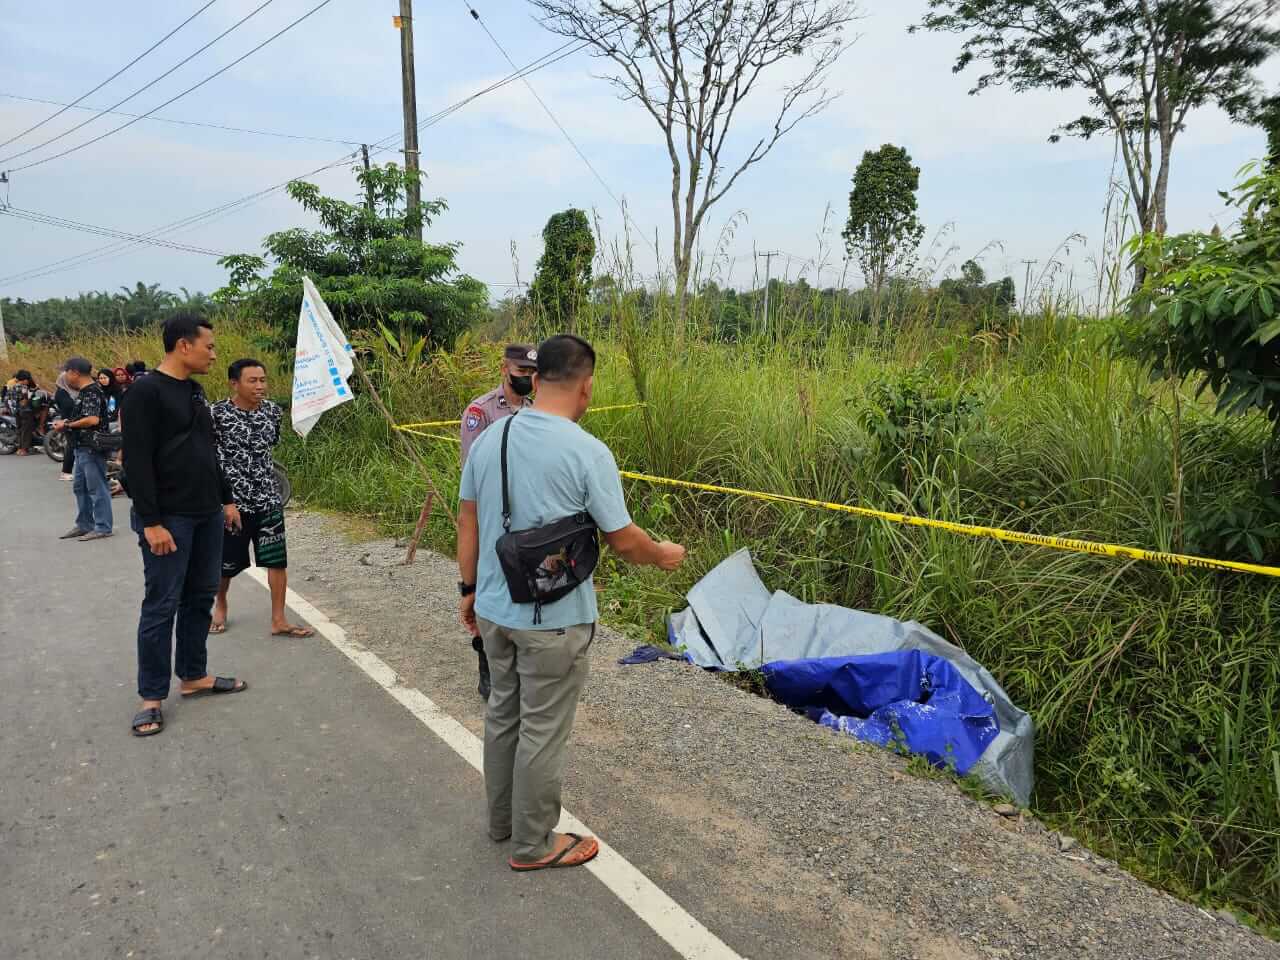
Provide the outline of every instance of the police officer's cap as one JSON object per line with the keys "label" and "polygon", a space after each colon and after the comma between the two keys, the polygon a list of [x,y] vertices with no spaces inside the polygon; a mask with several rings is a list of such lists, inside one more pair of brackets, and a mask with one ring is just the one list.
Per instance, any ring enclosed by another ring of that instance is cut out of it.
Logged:
{"label": "police officer's cap", "polygon": [[523,367],[537,367],[537,352],[532,344],[510,344],[505,348],[504,355],[505,359]]}

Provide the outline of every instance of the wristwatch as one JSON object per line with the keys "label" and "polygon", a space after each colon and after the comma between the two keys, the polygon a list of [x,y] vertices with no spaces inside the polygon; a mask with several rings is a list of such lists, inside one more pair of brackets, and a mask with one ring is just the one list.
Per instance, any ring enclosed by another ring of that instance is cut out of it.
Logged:
{"label": "wristwatch", "polygon": [[459,581],[458,586],[461,597],[466,597],[476,592],[476,584],[469,584]]}

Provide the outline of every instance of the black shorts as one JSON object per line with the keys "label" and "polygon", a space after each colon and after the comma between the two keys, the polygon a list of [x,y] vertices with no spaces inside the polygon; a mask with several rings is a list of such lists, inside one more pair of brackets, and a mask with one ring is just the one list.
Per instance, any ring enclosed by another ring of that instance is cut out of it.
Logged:
{"label": "black shorts", "polygon": [[286,541],[283,510],[276,509],[257,513],[241,512],[241,527],[239,531],[225,530],[223,543],[222,578],[232,578],[250,566],[249,547],[252,542],[255,566],[268,569],[285,569],[287,565]]}

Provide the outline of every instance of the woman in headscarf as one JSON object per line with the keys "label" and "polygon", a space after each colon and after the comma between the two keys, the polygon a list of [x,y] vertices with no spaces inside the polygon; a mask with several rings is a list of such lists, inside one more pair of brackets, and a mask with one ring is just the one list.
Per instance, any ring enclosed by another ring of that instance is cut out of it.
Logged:
{"label": "woman in headscarf", "polygon": [[[64,370],[57,378],[54,404],[57,409],[59,419],[70,419],[74,417],[75,407],[80,391],[71,386],[67,379],[67,375]],[[71,482],[74,464],[72,450],[68,448],[62,462],[60,480]]]}
{"label": "woman in headscarf", "polygon": [[106,398],[107,408],[107,418],[108,424],[115,424],[118,420],[122,391],[114,370],[110,368],[101,368],[97,375],[97,380]]}

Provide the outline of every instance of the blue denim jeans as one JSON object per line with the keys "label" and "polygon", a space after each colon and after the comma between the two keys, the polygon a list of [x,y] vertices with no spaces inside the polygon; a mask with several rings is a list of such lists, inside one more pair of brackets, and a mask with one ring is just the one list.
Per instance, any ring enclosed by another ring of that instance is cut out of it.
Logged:
{"label": "blue denim jeans", "polygon": [[106,475],[106,464],[103,456],[87,447],[79,446],[74,449],[73,490],[77,505],[76,527],[82,530],[109,533],[113,529],[112,499]]}
{"label": "blue denim jeans", "polygon": [[[161,521],[174,540],[177,550],[161,557],[154,554],[147,543],[136,511],[131,511],[131,528],[137,533],[143,559],[145,588],[137,636],[138,658],[138,693],[143,700],[163,700],[168,696],[172,672],[183,680],[197,680],[207,675],[207,640],[213,604],[219,584],[224,526],[222,510],[202,516],[164,516]],[[173,647],[176,620],[176,654]]]}

